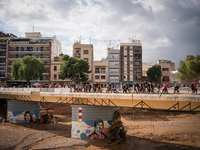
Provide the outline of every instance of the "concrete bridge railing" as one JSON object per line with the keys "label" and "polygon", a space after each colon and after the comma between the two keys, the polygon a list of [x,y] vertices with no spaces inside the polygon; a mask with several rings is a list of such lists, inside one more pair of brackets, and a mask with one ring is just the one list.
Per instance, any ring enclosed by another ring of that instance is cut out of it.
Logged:
{"label": "concrete bridge railing", "polygon": [[16,92],[25,93],[31,93],[29,94],[33,93],[48,92],[64,93],[70,93],[70,88],[0,88],[0,92],[9,93],[18,93]]}

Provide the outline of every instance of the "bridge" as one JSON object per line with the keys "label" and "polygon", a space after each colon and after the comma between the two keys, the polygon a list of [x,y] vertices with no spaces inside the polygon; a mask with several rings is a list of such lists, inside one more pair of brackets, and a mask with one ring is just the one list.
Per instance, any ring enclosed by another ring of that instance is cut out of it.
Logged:
{"label": "bridge", "polygon": [[70,92],[70,88],[0,88],[0,99],[24,101],[47,102],[60,103],[64,103],[78,105],[92,105],[103,106],[126,107],[138,108],[159,109],[174,110],[183,111],[200,111],[200,95],[184,94],[161,94],[163,95],[157,94],[133,94],[127,93],[129,94],[117,93],[78,93]]}
{"label": "bridge", "polygon": [[[200,95],[182,94],[142,94],[104,93],[75,93],[68,88],[6,88],[0,88],[0,108],[2,105],[6,106],[6,111],[0,111],[4,112],[4,116],[7,116],[7,120],[12,123],[28,123],[33,122],[41,118],[40,113],[40,107],[44,103],[51,102],[46,109],[47,110],[53,106],[53,104],[71,104],[72,108],[72,121],[71,138],[79,138],[81,139],[90,138],[91,134],[94,133],[97,122],[101,122],[104,126],[102,132],[106,135],[111,124],[116,107],[126,107],[148,109],[161,109],[177,111],[193,111],[195,112],[200,111]],[[39,106],[38,103],[42,104]]]}

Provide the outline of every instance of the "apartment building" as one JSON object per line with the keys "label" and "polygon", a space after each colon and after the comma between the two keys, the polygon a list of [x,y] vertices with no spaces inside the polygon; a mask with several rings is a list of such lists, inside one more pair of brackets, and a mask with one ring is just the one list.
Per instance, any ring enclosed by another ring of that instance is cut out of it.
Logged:
{"label": "apartment building", "polygon": [[108,82],[108,63],[107,59],[103,59],[100,61],[94,61],[93,66],[94,66],[93,69],[93,83],[100,83],[101,85],[101,87],[105,87]]}
{"label": "apartment building", "polygon": [[7,69],[8,63],[7,65],[8,58],[8,54],[9,40],[14,37],[16,37],[16,36],[12,34],[6,33],[0,31],[0,85],[4,85],[3,86],[7,84]]}
{"label": "apartment building", "polygon": [[62,58],[62,54],[61,54],[58,56],[54,57],[54,59],[51,63],[51,75],[50,77],[51,85],[57,85],[64,86],[62,85],[67,84],[71,82],[71,81],[72,80],[68,79],[63,80],[59,78],[59,76],[61,64],[63,62]]}
{"label": "apartment building", "polygon": [[107,52],[108,66],[108,82],[112,84],[119,84],[120,82],[120,50],[118,49],[111,48],[107,48]]}
{"label": "apartment building", "polygon": [[167,83],[167,84],[171,82],[170,79],[170,71],[175,71],[175,64],[170,61],[166,60],[159,60],[158,59],[157,64],[161,66],[162,75],[161,78],[161,84],[166,83]]}
{"label": "apartment building", "polygon": [[34,56],[40,60],[44,61],[45,67],[44,71],[42,75],[39,79],[33,79],[29,82],[32,84],[36,83],[34,82],[38,82],[41,84],[50,84],[50,80],[51,70],[50,65],[51,67],[51,61],[53,61],[55,56],[59,56],[61,52],[61,44],[56,38],[56,36],[50,37],[42,37],[41,33],[39,32],[26,32],[24,37],[12,37],[10,40],[8,44],[9,45],[7,53],[8,53],[7,62],[8,67],[7,70],[7,82],[10,86],[17,85],[23,85],[27,82],[24,80],[12,80],[11,77],[12,62],[16,60],[20,60],[24,57],[28,55],[30,56]]}
{"label": "apartment building", "polygon": [[91,73],[87,75],[88,81],[90,83],[94,82],[93,81],[93,45],[91,44],[81,44],[81,41],[75,41],[73,47],[73,57],[80,58],[85,60],[89,63],[90,67],[89,69],[91,70]]}
{"label": "apartment building", "polygon": [[120,43],[119,47],[120,49],[120,70],[121,82],[124,83],[129,83],[129,84],[137,82],[141,82],[142,80],[142,45],[140,42],[140,40],[131,40],[130,43]]}

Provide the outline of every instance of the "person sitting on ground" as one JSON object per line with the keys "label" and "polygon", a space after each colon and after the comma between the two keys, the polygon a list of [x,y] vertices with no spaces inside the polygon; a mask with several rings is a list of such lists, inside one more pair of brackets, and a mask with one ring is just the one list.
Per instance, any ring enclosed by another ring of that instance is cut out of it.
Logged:
{"label": "person sitting on ground", "polygon": [[112,144],[110,143],[114,142],[118,140],[122,141],[126,141],[126,137],[127,129],[123,124],[121,120],[121,116],[119,112],[117,111],[115,111],[114,114],[113,121],[112,121],[108,136],[106,144]]}

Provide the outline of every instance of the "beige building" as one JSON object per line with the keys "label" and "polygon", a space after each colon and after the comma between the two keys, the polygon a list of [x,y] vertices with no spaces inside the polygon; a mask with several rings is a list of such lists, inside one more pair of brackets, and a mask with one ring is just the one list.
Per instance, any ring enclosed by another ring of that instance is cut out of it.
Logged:
{"label": "beige building", "polygon": [[170,71],[170,83],[176,83],[174,82],[181,83],[180,79],[178,77],[179,72],[177,70],[175,71]]}
{"label": "beige building", "polygon": [[67,84],[71,82],[71,81],[72,80],[68,79],[63,80],[59,78],[60,69],[62,61],[63,61],[62,59],[62,55],[56,57],[54,57],[54,61],[51,62],[51,78],[50,76],[51,85],[57,85],[64,86],[62,85]]}
{"label": "beige building", "polygon": [[42,75],[39,79],[34,79],[30,80],[31,85],[32,84],[36,82],[38,82],[41,84],[50,84],[51,68],[50,69],[51,63],[51,61],[53,61],[55,56],[59,56],[61,52],[61,44],[56,38],[56,36],[50,37],[42,37],[41,33],[39,32],[26,32],[24,37],[14,37],[10,38],[8,51],[7,60],[7,62],[6,60],[8,66],[7,71],[7,82],[11,85],[9,86],[17,85],[21,85],[26,84],[26,80],[12,80],[11,77],[12,62],[17,60],[21,60],[24,57],[29,55],[30,56],[34,56],[38,59],[44,62],[45,66],[43,67],[45,67],[44,71]]}
{"label": "beige building", "polygon": [[85,60],[89,63],[90,67],[91,72],[92,71],[89,75],[88,73],[87,79],[88,77],[88,82],[92,83],[93,81],[93,73],[92,75],[93,69],[93,45],[91,44],[81,44],[81,41],[75,41],[73,47],[73,57],[80,58]]}
{"label": "beige building", "polygon": [[171,82],[170,79],[170,74],[171,76],[170,71],[175,71],[175,64],[170,61],[166,60],[159,60],[158,59],[157,64],[161,66],[162,75],[161,78],[161,84],[165,83],[169,84]]}
{"label": "beige building", "polygon": [[142,65],[142,76],[144,77],[145,76],[146,77],[147,76],[147,72],[149,68],[153,67],[155,64],[153,63],[149,63],[143,62]]}
{"label": "beige building", "polygon": [[93,69],[93,83],[100,83],[101,85],[101,87],[105,87],[108,81],[108,62],[105,60],[101,60],[103,61],[94,61],[93,66],[94,66]]}

